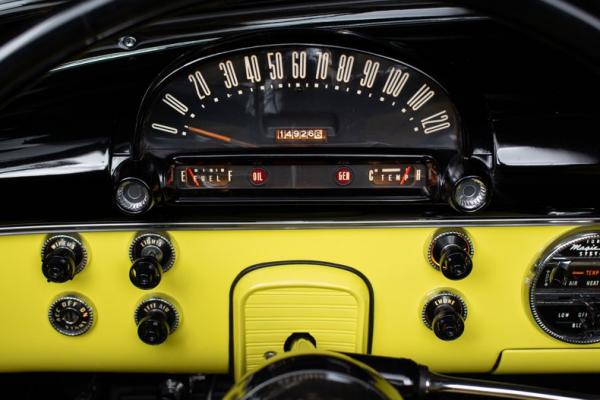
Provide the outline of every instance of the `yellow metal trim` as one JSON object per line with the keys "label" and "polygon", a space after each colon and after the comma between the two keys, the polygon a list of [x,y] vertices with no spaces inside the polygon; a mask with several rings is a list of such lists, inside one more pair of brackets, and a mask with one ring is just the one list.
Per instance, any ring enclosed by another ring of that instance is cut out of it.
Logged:
{"label": "yellow metal trim", "polygon": [[316,265],[284,264],[264,267],[247,273],[235,285],[232,302],[234,369],[236,378],[260,366],[264,361],[264,354],[268,352],[283,353],[285,341],[293,333],[307,332],[316,339],[318,347],[325,350],[366,353],[368,344],[370,297],[367,286],[359,276],[349,271],[328,266]]}
{"label": "yellow metal trim", "polygon": [[[525,289],[528,272],[545,248],[561,236],[573,230],[577,226],[509,226],[505,227],[465,227],[475,247],[474,268],[470,276],[458,282],[449,281],[428,264],[426,252],[429,241],[436,231],[432,227],[398,228],[262,230],[178,230],[168,232],[177,247],[178,260],[155,290],[177,300],[185,323],[161,346],[148,346],[138,341],[132,313],[141,299],[150,293],[135,288],[128,280],[128,247],[136,232],[80,232],[90,256],[87,267],[71,281],[63,284],[47,284],[41,272],[40,251],[45,234],[0,235],[1,270],[0,297],[3,312],[0,333],[0,371],[66,370],[87,371],[158,371],[224,373],[229,371],[229,292],[236,276],[250,265],[279,260],[310,259],[353,266],[367,277],[375,293],[372,353],[379,355],[410,358],[440,372],[490,372],[504,349],[600,349],[600,345],[572,345],[553,339],[542,331],[531,318]],[[439,341],[421,322],[420,314],[424,296],[439,288],[451,288],[464,295],[469,307],[464,336],[452,342]],[[95,305],[96,321],[92,330],[79,337],[66,337],[54,331],[47,319],[48,306],[60,293],[81,293]],[[563,371],[565,362],[553,357],[542,364],[530,363],[530,371]],[[585,364],[588,372],[600,372],[600,366],[590,362]]]}
{"label": "yellow metal trim", "polygon": [[494,372],[498,374],[541,373],[584,373],[600,370],[600,349],[581,348],[577,349],[512,349],[503,351],[497,367]]}

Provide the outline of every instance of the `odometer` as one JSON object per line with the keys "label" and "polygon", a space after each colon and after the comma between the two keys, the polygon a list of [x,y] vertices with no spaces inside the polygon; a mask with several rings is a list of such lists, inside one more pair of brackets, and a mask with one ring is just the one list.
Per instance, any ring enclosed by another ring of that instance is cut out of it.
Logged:
{"label": "odometer", "polygon": [[354,49],[320,45],[280,44],[228,51],[195,59],[169,72],[151,91],[147,99],[142,123],[143,149],[151,152],[156,150],[176,154],[205,154],[215,151],[241,151],[260,148],[332,148],[391,149],[456,149],[459,135],[458,120],[455,109],[446,92],[435,80],[410,65],[394,59]]}

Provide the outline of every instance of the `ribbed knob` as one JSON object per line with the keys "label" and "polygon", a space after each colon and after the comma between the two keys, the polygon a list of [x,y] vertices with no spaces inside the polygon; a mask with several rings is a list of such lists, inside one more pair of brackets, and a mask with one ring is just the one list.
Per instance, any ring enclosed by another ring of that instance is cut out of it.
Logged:
{"label": "ribbed knob", "polygon": [[137,258],[133,263],[130,269],[129,276],[132,283],[137,287],[144,290],[155,288],[161,282],[162,274],[162,267],[156,258],[151,256]]}
{"label": "ribbed knob", "polygon": [[42,247],[42,273],[48,282],[62,283],[73,279],[85,266],[87,262],[87,253],[80,239],[76,236],[66,235],[61,234],[52,236],[47,239]]}
{"label": "ribbed knob", "polygon": [[155,311],[150,313],[139,322],[137,332],[140,339],[145,343],[151,345],[157,345],[163,343],[168,337],[170,333],[170,328],[166,318],[165,314],[159,311]]}
{"label": "ribbed knob", "polygon": [[53,282],[62,283],[73,279],[76,273],[76,261],[74,252],[66,248],[58,248],[47,255],[42,262],[42,270],[43,274],[49,282]]}
{"label": "ribbed knob", "polygon": [[457,313],[451,306],[442,306],[437,310],[432,322],[432,329],[437,337],[446,341],[453,340],[461,336],[464,331],[464,322],[462,316]]}
{"label": "ribbed knob", "polygon": [[150,233],[143,233],[137,235],[131,243],[129,255],[132,263],[129,273],[130,280],[136,287],[146,290],[154,288],[161,282],[162,274],[168,271],[174,265],[175,259],[175,249],[173,245],[166,234]]}
{"label": "ribbed knob", "polygon": [[141,302],[136,309],[134,317],[137,327],[137,332],[138,336],[142,342],[151,345],[158,345],[166,341],[169,336],[176,330],[179,324],[180,318],[178,311],[172,303],[160,297],[153,297]]}
{"label": "ribbed knob", "polygon": [[466,234],[458,231],[451,231],[442,233],[434,237],[429,249],[429,260],[432,266],[441,271],[446,278],[453,280],[458,280],[463,279],[469,275],[473,268],[472,256],[473,254],[473,246]]}
{"label": "ribbed knob", "polygon": [[440,262],[440,269],[445,277],[452,280],[459,280],[464,278],[471,273],[473,264],[470,256],[463,248],[456,246],[449,246],[442,252],[442,256]]}
{"label": "ribbed knob", "polygon": [[464,322],[466,318],[467,314],[466,306],[463,300],[457,295],[448,291],[442,291],[430,298],[426,303],[423,310],[423,321],[427,327],[431,329],[439,339],[446,341],[454,340],[458,338],[463,334],[465,327]]}

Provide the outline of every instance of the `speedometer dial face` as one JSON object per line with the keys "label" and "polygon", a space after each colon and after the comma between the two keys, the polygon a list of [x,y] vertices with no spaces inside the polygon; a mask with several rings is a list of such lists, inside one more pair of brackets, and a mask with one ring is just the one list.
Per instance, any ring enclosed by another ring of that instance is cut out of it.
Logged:
{"label": "speedometer dial face", "polygon": [[216,54],[191,61],[169,73],[150,93],[141,125],[145,150],[163,149],[175,152],[200,154],[209,152],[264,148],[308,148],[415,149],[456,149],[459,135],[458,119],[453,105],[444,89],[428,75],[400,61],[358,50],[332,46],[283,44],[256,47]]}

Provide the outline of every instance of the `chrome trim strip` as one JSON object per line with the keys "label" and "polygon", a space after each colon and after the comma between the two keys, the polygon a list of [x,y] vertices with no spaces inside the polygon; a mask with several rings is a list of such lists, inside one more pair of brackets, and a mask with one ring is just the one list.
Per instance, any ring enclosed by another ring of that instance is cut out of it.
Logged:
{"label": "chrome trim strip", "polygon": [[458,378],[430,373],[426,379],[427,393],[451,393],[467,395],[475,395],[488,397],[527,400],[585,400],[598,399],[598,396],[584,394],[560,391],[555,389],[534,387],[517,384],[462,378]]}
{"label": "chrome trim strip", "polygon": [[19,234],[62,232],[118,231],[159,230],[259,230],[276,229],[326,229],[377,228],[466,227],[492,226],[497,227],[524,226],[575,226],[600,224],[600,217],[580,218],[528,218],[438,219],[402,219],[324,220],[289,220],[241,221],[208,221],[186,222],[118,222],[78,224],[77,223],[0,226],[0,236]]}
{"label": "chrome trim strip", "polygon": [[343,27],[372,26],[398,24],[409,22],[445,22],[453,20],[475,20],[486,19],[486,17],[476,15],[466,8],[458,7],[429,7],[429,8],[368,11],[354,14],[350,13],[326,14],[316,16],[286,17],[275,19],[268,19],[253,23],[243,24],[236,28],[206,32],[206,34],[214,35],[208,38],[178,42],[134,50],[121,50],[117,52],[94,56],[65,63],[50,70],[51,73],[92,64],[140,55],[168,50],[205,44],[219,39],[223,34],[235,33],[272,28],[314,26],[330,27],[335,26]]}
{"label": "chrome trim strip", "polygon": [[592,399],[592,397],[577,394],[571,395],[564,395],[552,389],[542,389],[528,388],[524,386],[520,387],[516,385],[504,385],[500,383],[496,384],[484,384],[473,382],[475,383],[448,383],[441,389],[434,392],[471,395],[488,396],[496,398],[501,398],[525,400],[579,400]]}

